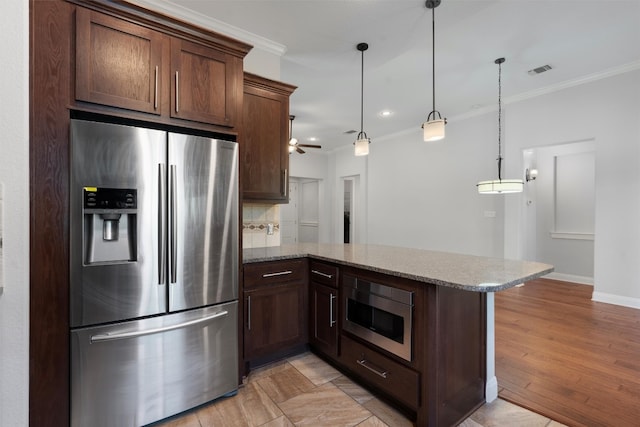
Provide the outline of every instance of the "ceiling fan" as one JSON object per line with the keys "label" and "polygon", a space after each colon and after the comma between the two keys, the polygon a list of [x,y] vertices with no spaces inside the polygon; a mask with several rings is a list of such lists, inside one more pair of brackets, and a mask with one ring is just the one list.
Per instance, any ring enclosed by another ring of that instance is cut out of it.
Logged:
{"label": "ceiling fan", "polygon": [[299,147],[316,148],[320,149],[321,147],[320,145],[310,144],[300,144],[297,139],[293,137],[292,128],[293,120],[295,119],[295,115],[289,115],[290,125],[290,134],[289,149],[289,153],[296,151],[301,154],[303,154],[306,152]]}

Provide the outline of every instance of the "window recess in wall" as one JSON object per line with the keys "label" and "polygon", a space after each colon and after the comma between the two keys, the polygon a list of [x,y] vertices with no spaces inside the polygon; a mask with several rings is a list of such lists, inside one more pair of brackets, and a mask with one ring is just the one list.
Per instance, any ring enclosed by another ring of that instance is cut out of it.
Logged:
{"label": "window recess in wall", "polygon": [[549,233],[553,239],[594,240],[595,208],[595,157],[593,151],[558,155],[554,157],[554,229]]}

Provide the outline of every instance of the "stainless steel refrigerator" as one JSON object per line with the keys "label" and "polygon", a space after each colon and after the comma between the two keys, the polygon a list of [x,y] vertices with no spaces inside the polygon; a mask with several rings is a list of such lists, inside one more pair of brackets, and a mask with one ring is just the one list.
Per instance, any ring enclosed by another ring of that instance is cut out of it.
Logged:
{"label": "stainless steel refrigerator", "polygon": [[115,124],[73,119],[71,125],[70,233],[71,426],[140,426],[165,418],[238,390],[237,302],[238,290],[238,150],[235,142]]}

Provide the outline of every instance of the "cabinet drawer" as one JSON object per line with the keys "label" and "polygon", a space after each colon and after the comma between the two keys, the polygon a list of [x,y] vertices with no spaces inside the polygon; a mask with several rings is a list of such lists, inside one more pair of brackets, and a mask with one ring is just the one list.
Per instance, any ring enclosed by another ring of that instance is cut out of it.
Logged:
{"label": "cabinet drawer", "polygon": [[328,264],[316,261],[310,261],[310,279],[314,282],[337,288],[338,282],[338,267]]}
{"label": "cabinet drawer", "polygon": [[295,281],[303,281],[305,275],[304,260],[300,260],[265,262],[248,264],[244,265],[244,290],[262,286],[274,284],[280,284]]}
{"label": "cabinet drawer", "polygon": [[418,373],[343,335],[341,335],[341,353],[340,360],[352,372],[374,386],[380,391],[396,399],[411,409],[417,409],[419,402],[419,383],[420,379]]}

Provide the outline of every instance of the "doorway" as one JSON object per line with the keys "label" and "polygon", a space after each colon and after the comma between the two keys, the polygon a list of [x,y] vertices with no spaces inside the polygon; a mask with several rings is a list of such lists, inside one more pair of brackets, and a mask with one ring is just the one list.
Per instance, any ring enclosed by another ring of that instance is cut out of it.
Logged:
{"label": "doorway", "polygon": [[523,150],[524,169],[538,169],[537,177],[525,183],[525,202],[523,219],[524,251],[525,258],[554,265],[556,271],[549,277],[585,284],[593,284],[594,267],[595,213],[595,140],[587,140]]}
{"label": "doorway", "polygon": [[364,232],[361,228],[365,222],[360,216],[363,211],[360,207],[360,199],[359,195],[360,187],[360,175],[341,177],[342,183],[340,187],[343,196],[339,198],[337,225],[336,229],[339,233],[336,237],[337,241],[341,241],[344,243],[363,243]]}
{"label": "doorway", "polygon": [[315,243],[319,242],[320,229],[320,180],[292,177],[289,182],[289,203],[281,205],[280,209],[281,221],[280,219],[281,235],[281,240],[282,244],[291,243]]}

